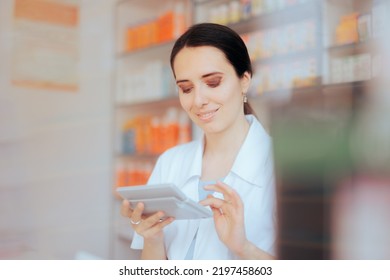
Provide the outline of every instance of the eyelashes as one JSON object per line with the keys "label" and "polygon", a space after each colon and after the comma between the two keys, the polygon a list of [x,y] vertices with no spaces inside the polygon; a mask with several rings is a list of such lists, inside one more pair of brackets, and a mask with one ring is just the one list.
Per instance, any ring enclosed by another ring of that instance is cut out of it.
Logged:
{"label": "eyelashes", "polygon": [[212,83],[207,83],[208,86],[212,88],[218,87],[220,84],[220,82],[214,82]]}
{"label": "eyelashes", "polygon": [[[219,86],[221,83],[221,79],[215,79],[217,80],[207,81],[205,83],[206,85],[211,88],[215,88]],[[181,90],[184,94],[187,94],[190,93],[193,89],[195,87],[191,86],[190,87],[184,86],[179,86]]]}
{"label": "eyelashes", "polygon": [[191,92],[192,91],[192,87],[190,88],[181,88],[182,92],[186,94]]}
{"label": "eyelashes", "polygon": [[221,82],[222,78],[218,77],[215,77],[215,78],[207,80],[205,82],[209,87],[214,88],[219,86]]}

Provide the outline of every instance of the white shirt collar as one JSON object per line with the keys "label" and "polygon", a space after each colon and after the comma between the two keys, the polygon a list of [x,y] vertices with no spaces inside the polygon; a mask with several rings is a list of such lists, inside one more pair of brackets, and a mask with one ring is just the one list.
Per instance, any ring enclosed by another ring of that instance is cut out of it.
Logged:
{"label": "white shirt collar", "polygon": [[245,180],[260,187],[263,181],[261,169],[263,171],[268,161],[272,159],[270,154],[272,146],[271,138],[263,127],[253,115],[245,115],[250,124],[250,128],[242,146],[236,158],[231,171]]}

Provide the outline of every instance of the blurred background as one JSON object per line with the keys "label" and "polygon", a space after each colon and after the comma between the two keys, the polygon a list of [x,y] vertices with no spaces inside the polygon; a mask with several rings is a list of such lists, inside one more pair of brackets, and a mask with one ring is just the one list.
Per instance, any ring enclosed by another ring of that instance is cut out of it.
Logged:
{"label": "blurred background", "polygon": [[390,105],[389,61],[390,33],[389,26],[390,4],[387,0],[174,0],[1,0],[0,8],[0,259],[137,259],[140,253],[129,248],[132,235],[128,220],[119,216],[120,200],[114,191],[117,187],[144,184],[148,178],[158,155],[168,148],[198,138],[200,134],[180,108],[169,64],[169,54],[175,39],[193,23],[214,22],[227,25],[239,33],[247,45],[254,67],[254,75],[249,100],[260,120],[274,138],[275,171],[277,182],[278,224],[278,259],[390,259],[390,126],[388,122]]}

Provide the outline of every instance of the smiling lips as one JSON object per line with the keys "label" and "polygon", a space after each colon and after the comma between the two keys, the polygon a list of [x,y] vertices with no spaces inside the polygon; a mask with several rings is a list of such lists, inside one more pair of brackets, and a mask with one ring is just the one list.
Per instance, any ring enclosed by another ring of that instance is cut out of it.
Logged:
{"label": "smiling lips", "polygon": [[219,109],[217,109],[215,110],[202,113],[198,113],[196,114],[200,120],[204,122],[209,121],[214,117],[216,113]]}

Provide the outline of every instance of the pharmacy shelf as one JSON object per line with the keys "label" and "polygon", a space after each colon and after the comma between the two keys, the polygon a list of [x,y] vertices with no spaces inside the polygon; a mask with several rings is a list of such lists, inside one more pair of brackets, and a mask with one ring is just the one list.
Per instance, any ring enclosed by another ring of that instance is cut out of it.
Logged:
{"label": "pharmacy shelf", "polygon": [[159,53],[159,55],[162,51],[163,53],[168,52],[171,50],[174,44],[175,40],[172,40],[165,42],[151,45],[147,47],[137,49],[130,51],[124,51],[117,54],[116,58],[119,59],[126,60],[124,59],[134,58],[134,56],[141,57],[147,57],[151,55],[152,54]]}
{"label": "pharmacy shelf", "polygon": [[166,0],[163,5],[156,5],[156,0],[145,0],[141,1],[131,0],[125,0],[123,1],[116,1],[115,8],[115,21],[114,30],[116,43],[115,45],[116,49],[115,53],[117,58],[131,53],[139,55],[143,50],[152,49],[156,47],[172,44],[174,40],[192,21],[192,5],[191,0],[183,0],[179,1],[173,0]]}
{"label": "pharmacy shelf", "polygon": [[349,94],[350,95],[354,95],[355,99],[364,98],[370,91],[368,90],[375,85],[375,78],[370,80],[356,81],[345,82],[341,83],[325,84],[320,84],[319,80],[316,85],[304,87],[300,87],[287,89],[282,89],[264,92],[260,95],[256,96],[251,96],[249,100],[252,103],[254,103],[262,101],[267,103],[268,105],[273,106],[273,105],[278,106],[284,103],[288,104],[292,99],[311,97],[318,95],[318,96],[322,95],[325,96]]}
{"label": "pharmacy shelf", "polygon": [[289,61],[293,60],[297,60],[310,57],[314,57],[315,58],[319,53],[318,49],[316,48],[309,48],[311,49],[306,49],[298,51],[295,51],[283,54],[276,54],[269,57],[259,58],[253,61],[252,64],[255,68],[264,64],[271,64]]}
{"label": "pharmacy shelf", "polygon": [[374,40],[369,40],[369,41],[353,43],[340,45],[335,45],[327,47],[328,52],[333,55],[341,55],[339,56],[346,55],[362,53],[369,53],[374,52],[372,51],[376,49],[376,44]]}
{"label": "pharmacy shelf", "polygon": [[151,110],[172,107],[170,106],[176,107],[180,106],[179,98],[176,94],[172,94],[172,96],[166,97],[160,99],[156,99],[144,101],[130,102],[120,102],[115,104],[115,107],[119,109],[128,110],[134,109],[134,108],[142,110],[145,109]]}
{"label": "pharmacy shelf", "polygon": [[[158,6],[155,1],[151,0],[146,0],[142,1],[136,0],[116,0],[116,5],[119,6],[129,4],[133,5],[137,5],[142,6],[145,10],[149,11],[153,11],[152,12],[156,10],[156,8],[158,9],[161,7],[155,7]],[[135,15],[133,14],[132,16],[134,17]],[[168,1],[165,2],[169,3]],[[162,7],[160,8],[165,8],[163,7]]]}
{"label": "pharmacy shelf", "polygon": [[323,85],[322,94],[326,97],[342,97],[351,99],[351,106],[357,106],[369,96],[373,90],[373,86],[375,83],[375,79],[373,80],[357,81],[338,83]]}
{"label": "pharmacy shelf", "polygon": [[[113,125],[112,136],[112,193],[117,210],[121,199],[115,191],[118,186],[145,184],[159,155],[154,154],[140,153],[144,151],[158,151],[150,145],[139,145],[139,142],[145,142],[144,137],[150,140],[147,134],[152,121],[157,124],[152,128],[157,130],[167,122],[170,127],[172,114],[166,114],[173,111],[172,107],[181,115],[179,98],[175,92],[175,86],[169,65],[169,55],[174,43],[174,39],[192,23],[192,0],[170,0],[164,1],[164,5],[155,0],[114,0],[114,21],[113,30],[114,48],[113,52],[114,66],[112,104]],[[131,236],[127,231],[130,227],[127,222],[123,227],[114,227],[111,236],[115,237],[113,253],[115,259],[121,259],[128,258],[128,250],[123,250],[131,240]],[[116,210],[113,214],[113,223],[120,222],[120,215]],[[164,137],[155,137],[160,145],[167,145],[169,139],[164,142]],[[185,134],[182,121],[181,131],[181,135]],[[182,24],[172,26],[173,21]],[[162,150],[161,146],[158,150]]]}
{"label": "pharmacy shelf", "polygon": [[341,83],[325,84],[322,86],[324,94],[330,94],[335,91],[345,89],[356,89],[356,90],[364,88],[368,88],[373,85],[375,84],[375,79],[370,79],[372,80],[358,81],[345,82]]}
{"label": "pharmacy shelf", "polygon": [[291,98],[293,96],[309,94],[319,94],[319,93],[322,89],[322,85],[320,85],[317,81],[316,85],[301,87],[290,88],[273,90],[271,91],[266,91],[256,96],[252,96],[251,95],[250,100],[255,102],[261,100],[267,101],[274,102],[277,104],[278,101],[289,101]]}
{"label": "pharmacy shelf", "polygon": [[313,0],[289,6],[280,10],[276,10],[272,12],[260,14],[238,22],[236,23],[228,24],[228,26],[234,30],[239,33],[244,33],[277,27],[310,19],[314,18],[319,19],[320,17],[320,2],[317,0]]}

